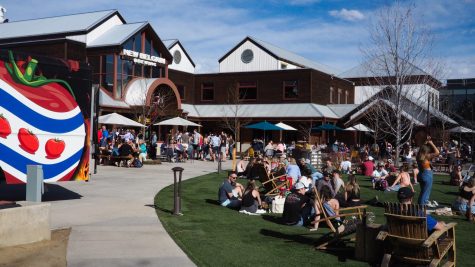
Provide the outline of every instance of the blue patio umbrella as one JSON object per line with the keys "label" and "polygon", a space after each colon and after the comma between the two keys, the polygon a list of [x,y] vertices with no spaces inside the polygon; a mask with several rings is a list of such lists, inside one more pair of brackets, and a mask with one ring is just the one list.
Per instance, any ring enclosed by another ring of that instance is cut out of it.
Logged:
{"label": "blue patio umbrella", "polygon": [[284,129],[266,121],[262,121],[264,122],[261,122],[244,126],[246,128],[264,130],[264,131],[269,130],[286,130]]}
{"label": "blue patio umbrella", "polygon": [[[341,131],[345,130],[335,125],[326,123],[326,124],[321,125],[316,127],[311,128],[312,131]],[[328,136],[328,143],[329,141],[329,134]]]}
{"label": "blue patio umbrella", "polygon": [[264,132],[264,143],[266,142],[265,137],[265,131],[272,130],[286,130],[284,129],[266,121],[262,121],[264,122],[261,122],[244,126],[244,128],[252,129],[256,129],[263,130]]}
{"label": "blue patio umbrella", "polygon": [[335,125],[327,123],[316,127],[314,127],[310,130],[319,131],[330,131],[334,130],[336,131],[340,131],[345,130]]}

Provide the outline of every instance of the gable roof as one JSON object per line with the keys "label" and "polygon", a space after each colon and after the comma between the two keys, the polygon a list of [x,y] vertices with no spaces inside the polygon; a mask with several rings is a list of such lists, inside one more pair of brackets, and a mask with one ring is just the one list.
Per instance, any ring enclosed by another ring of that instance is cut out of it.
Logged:
{"label": "gable roof", "polygon": [[148,25],[148,22],[137,22],[139,23],[134,23],[118,25],[114,26],[110,29],[87,45],[87,47],[96,47],[113,46],[122,44],[138,32],[140,31]]}
{"label": "gable roof", "polygon": [[162,41],[164,44],[168,49],[169,50],[176,45],[178,45],[180,46],[182,51],[184,52],[186,56],[193,66],[194,67],[196,67],[194,62],[191,57],[178,39],[167,39],[169,40],[164,40]]}
{"label": "gable roof", "polygon": [[125,24],[125,21],[118,12],[117,10],[108,10],[104,11],[100,11],[67,15],[35,19],[19,21],[13,21],[0,24],[0,39],[30,38],[36,36],[42,36],[64,34],[83,34],[88,32],[95,28],[102,22],[115,15],[117,15]]}
{"label": "gable roof", "polygon": [[258,39],[248,36],[230,50],[223,56],[219,60],[219,62],[223,61],[225,58],[233,52],[244,43],[248,40],[257,46],[262,49],[275,58],[279,60],[285,61],[303,68],[308,68],[323,72],[335,76],[339,72],[329,66],[319,63],[313,61],[289,51]]}
{"label": "gable roof", "polygon": [[[342,118],[347,120],[345,123],[346,126],[350,125],[361,118],[365,112],[375,105],[380,105],[382,104],[387,105],[392,108],[396,108],[392,98],[387,99],[383,98],[380,98],[381,95],[386,94],[391,94],[391,88],[385,88],[374,95],[362,103],[352,110],[346,113]],[[424,125],[423,122],[427,120],[426,103],[419,101],[414,98],[406,96],[402,96],[402,98],[404,109],[402,112],[402,115],[409,119],[414,121],[418,126]],[[451,124],[458,125],[458,123],[449,117],[439,110],[435,108],[429,108],[430,118],[433,119],[437,119]]]}

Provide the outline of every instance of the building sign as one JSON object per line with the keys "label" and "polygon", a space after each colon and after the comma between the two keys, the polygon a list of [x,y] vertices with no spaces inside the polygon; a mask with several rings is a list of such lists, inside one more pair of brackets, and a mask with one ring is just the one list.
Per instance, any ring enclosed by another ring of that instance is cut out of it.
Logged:
{"label": "building sign", "polygon": [[152,66],[156,67],[158,62],[160,64],[165,64],[166,62],[164,58],[148,55],[150,54],[141,53],[139,52],[126,49],[123,49],[121,54],[123,59],[125,59],[132,60],[134,63],[148,66]]}

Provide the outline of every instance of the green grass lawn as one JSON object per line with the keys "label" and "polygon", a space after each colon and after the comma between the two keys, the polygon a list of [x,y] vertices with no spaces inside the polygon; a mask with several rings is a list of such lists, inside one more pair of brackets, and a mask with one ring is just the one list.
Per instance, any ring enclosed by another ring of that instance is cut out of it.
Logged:
{"label": "green grass lawn", "polygon": [[[155,196],[155,205],[158,216],[167,231],[176,242],[198,266],[322,266],[326,265],[369,266],[366,263],[354,260],[352,253],[331,253],[314,250],[314,244],[319,237],[328,232],[327,228],[321,228],[314,233],[303,227],[286,226],[278,223],[281,215],[271,214],[259,216],[250,216],[219,206],[216,201],[218,189],[225,176],[224,171],[221,175],[211,174],[191,179],[183,182],[182,216],[174,216],[170,214],[173,209],[173,186],[166,187]],[[446,217],[435,217],[439,220],[449,221],[458,223],[456,230],[457,262],[459,266],[473,266],[475,261],[474,251],[475,245],[475,238],[472,232],[475,228],[475,224],[468,223],[462,216]],[[437,200],[440,205],[450,205],[457,195],[457,188],[441,184],[441,180],[448,180],[448,176],[436,176],[430,200]],[[381,201],[396,201],[396,194],[372,190],[369,179],[360,177],[359,182],[362,188],[362,200],[368,200],[377,195]],[[384,223],[383,208],[369,206],[369,210],[376,214],[376,223]],[[421,187],[416,185],[416,200]],[[243,179],[241,183],[246,184]]]}

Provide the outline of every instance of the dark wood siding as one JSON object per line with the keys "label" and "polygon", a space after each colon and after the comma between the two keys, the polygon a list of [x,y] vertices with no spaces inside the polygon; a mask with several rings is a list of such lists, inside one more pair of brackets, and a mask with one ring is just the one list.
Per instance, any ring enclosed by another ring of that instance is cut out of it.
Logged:
{"label": "dark wood siding", "polygon": [[196,95],[195,92],[197,89],[199,92],[201,87],[197,88],[195,88],[194,83],[194,74],[175,70],[169,69],[169,78],[177,87],[181,85],[185,87],[185,96],[181,98],[185,99],[184,100],[183,103],[190,103],[188,104],[194,103]]}

